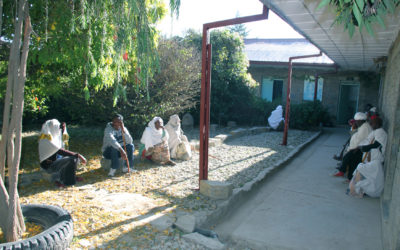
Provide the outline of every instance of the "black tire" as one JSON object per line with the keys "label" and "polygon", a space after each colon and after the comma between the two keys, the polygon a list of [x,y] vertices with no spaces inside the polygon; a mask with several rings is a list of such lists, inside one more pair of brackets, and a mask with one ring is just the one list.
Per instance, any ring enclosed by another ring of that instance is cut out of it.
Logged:
{"label": "black tire", "polygon": [[22,211],[26,222],[32,222],[40,225],[44,227],[44,232],[30,238],[14,242],[0,244],[0,250],[35,249],[67,249],[72,241],[73,235],[73,222],[69,213],[60,207],[48,205],[22,205]]}

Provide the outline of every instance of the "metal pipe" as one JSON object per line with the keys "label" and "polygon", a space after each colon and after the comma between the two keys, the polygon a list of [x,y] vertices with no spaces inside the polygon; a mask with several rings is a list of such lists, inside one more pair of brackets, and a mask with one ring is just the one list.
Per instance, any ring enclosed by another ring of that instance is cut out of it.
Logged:
{"label": "metal pipe", "polygon": [[214,22],[203,24],[202,53],[202,63],[201,86],[200,109],[200,123],[199,127],[200,133],[200,147],[199,152],[200,156],[199,165],[199,186],[201,180],[208,180],[208,149],[209,133],[210,111],[211,76],[211,56],[212,58],[209,29],[232,25],[268,19],[268,14],[269,10],[264,4],[262,14],[243,17],[236,18]]}
{"label": "metal pipe", "polygon": [[312,57],[317,57],[322,56],[322,54],[321,50],[319,54],[308,55],[300,56],[289,57],[289,67],[287,92],[286,105],[285,112],[284,131],[282,145],[287,145],[287,137],[288,131],[289,121],[290,115],[289,117],[290,107],[290,92],[291,88],[292,68],[292,61],[294,60]]}
{"label": "metal pipe", "polygon": [[318,84],[318,80],[319,76],[317,72],[315,75],[314,93],[314,99],[313,97],[314,103],[317,99],[317,94]]}
{"label": "metal pipe", "polygon": [[[324,76],[336,74],[338,73],[338,65],[334,64],[334,67],[335,71],[333,72],[328,72],[318,73],[320,74],[316,73],[315,76],[316,80],[315,84],[317,84],[318,79],[316,78],[321,78],[319,77]],[[314,94],[314,101],[316,101],[316,99],[317,93],[316,95],[317,89],[317,85],[315,85]]]}

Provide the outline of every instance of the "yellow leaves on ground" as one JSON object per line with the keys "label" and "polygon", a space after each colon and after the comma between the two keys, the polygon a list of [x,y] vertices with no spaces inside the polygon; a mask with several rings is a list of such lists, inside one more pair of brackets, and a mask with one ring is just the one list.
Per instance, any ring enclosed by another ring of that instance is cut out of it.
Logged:
{"label": "yellow leaves on ground", "polygon": [[23,237],[23,239],[32,237],[44,231],[44,227],[35,223],[31,222],[26,222],[25,224],[26,230],[23,234],[22,239]]}

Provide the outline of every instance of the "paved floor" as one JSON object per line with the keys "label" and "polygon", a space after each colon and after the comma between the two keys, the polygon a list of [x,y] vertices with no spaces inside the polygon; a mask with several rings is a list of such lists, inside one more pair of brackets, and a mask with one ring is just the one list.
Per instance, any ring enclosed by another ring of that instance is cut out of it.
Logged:
{"label": "paved floor", "polygon": [[380,210],[379,200],[369,198],[359,199],[351,197],[344,193],[348,185],[343,183],[344,179],[330,176],[335,170],[336,162],[331,157],[340,150],[348,135],[345,129],[335,129],[325,129],[323,134],[296,157],[293,161],[269,178],[238,207],[225,218],[214,229],[223,240],[230,240],[239,248],[246,246],[256,249],[364,249],[378,250],[382,248],[381,233]]}

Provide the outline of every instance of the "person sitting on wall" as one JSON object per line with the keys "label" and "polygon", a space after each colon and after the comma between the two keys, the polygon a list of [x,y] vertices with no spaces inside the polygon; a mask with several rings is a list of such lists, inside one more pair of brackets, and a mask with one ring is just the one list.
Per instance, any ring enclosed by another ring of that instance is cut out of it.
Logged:
{"label": "person sitting on wall", "polygon": [[371,124],[373,131],[371,132],[363,145],[359,147],[360,151],[364,152],[363,161],[359,164],[354,172],[353,177],[349,185],[349,194],[361,198],[365,194],[371,197],[379,197],[383,191],[384,185],[384,178],[383,165],[387,139],[387,134],[382,127],[382,120],[377,116],[371,116]]}
{"label": "person sitting on wall", "polygon": [[275,110],[271,112],[271,114],[268,119],[269,126],[273,129],[279,131],[283,131],[284,127],[284,122],[282,106],[280,105],[278,105]]}
{"label": "person sitting on wall", "polygon": [[366,114],[362,112],[355,113],[354,119],[357,127],[357,132],[352,135],[350,141],[348,149],[346,153],[343,158],[341,166],[338,168],[338,172],[332,176],[339,177],[343,177],[347,171],[347,176],[348,180],[351,180],[354,170],[361,161],[362,154],[358,147],[368,136],[372,129],[368,122],[366,122]]}
{"label": "person sitting on wall", "polygon": [[192,155],[190,145],[187,138],[184,134],[182,129],[181,128],[181,122],[179,117],[177,114],[173,114],[175,115],[170,116],[169,120],[165,127],[169,135],[168,143],[170,150],[170,155],[172,159],[188,160],[190,159]]}
{"label": "person sitting on wall", "polygon": [[102,147],[103,157],[111,161],[111,167],[108,176],[113,177],[116,171],[120,166],[120,158],[122,157],[125,161],[122,170],[124,173],[128,172],[127,161],[129,162],[129,166],[133,172],[135,170],[133,169],[134,163],[134,158],[133,154],[134,150],[133,140],[128,130],[124,125],[123,120],[123,116],[119,114],[115,114],[112,119],[112,121],[107,124],[104,132],[103,143]]}
{"label": "person sitting on wall", "polygon": [[84,164],[86,164],[86,159],[80,154],[64,149],[65,145],[67,145],[69,136],[67,132],[65,123],[60,124],[60,123],[56,118],[45,122],[42,126],[41,133],[39,137],[39,150],[40,166],[48,173],[52,175],[52,179],[55,181],[57,186],[61,187],[73,185],[78,181],[82,181],[83,179],[76,176],[76,171],[79,159]]}
{"label": "person sitting on wall", "polygon": [[170,152],[168,142],[169,136],[168,132],[164,129],[163,124],[163,120],[159,117],[154,117],[148,124],[144,131],[140,141],[141,143],[139,146],[139,154],[142,158],[142,159],[146,158],[152,160],[153,162],[160,163],[163,165],[171,165],[173,166],[177,164],[170,159]]}
{"label": "person sitting on wall", "polygon": [[333,159],[334,159],[338,161],[342,161],[344,153],[345,153],[348,151],[350,142],[352,135],[356,133],[358,128],[357,129],[357,124],[355,120],[354,119],[350,119],[348,122],[348,123],[350,127],[350,132],[349,130],[350,136],[346,142],[343,146],[343,147],[339,155],[334,154]]}

